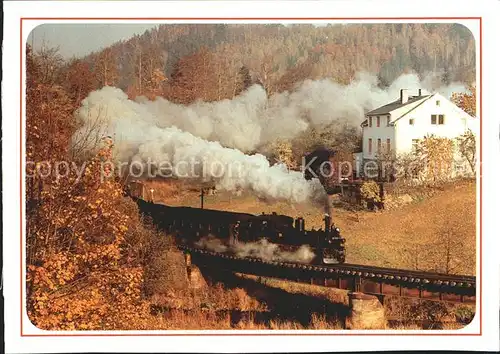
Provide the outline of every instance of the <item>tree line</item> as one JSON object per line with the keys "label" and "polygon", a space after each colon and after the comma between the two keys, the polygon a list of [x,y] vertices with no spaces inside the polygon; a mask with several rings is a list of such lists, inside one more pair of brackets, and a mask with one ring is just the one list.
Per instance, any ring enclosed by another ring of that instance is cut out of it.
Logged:
{"label": "tree line", "polygon": [[[329,78],[340,83],[348,84],[360,70],[378,74],[381,87],[387,85],[400,75],[411,71],[423,76],[429,71],[442,73],[441,78],[444,84],[455,81],[473,84],[475,76],[475,45],[473,35],[460,24],[416,24],[356,24],[317,26],[302,24],[291,25],[227,24],[164,24],[81,58],[74,58],[64,63],[59,73],[49,73],[51,65],[45,68],[48,80],[59,76],[77,101],[91,91],[107,85],[119,87],[133,97],[140,95],[151,97],[160,95],[176,103],[189,103],[199,99],[210,101],[232,98],[253,82],[261,82],[270,94],[292,89],[295,84],[306,79]],[[49,50],[45,50],[46,57],[55,55]],[[55,57],[56,64],[63,62],[62,58]]]}

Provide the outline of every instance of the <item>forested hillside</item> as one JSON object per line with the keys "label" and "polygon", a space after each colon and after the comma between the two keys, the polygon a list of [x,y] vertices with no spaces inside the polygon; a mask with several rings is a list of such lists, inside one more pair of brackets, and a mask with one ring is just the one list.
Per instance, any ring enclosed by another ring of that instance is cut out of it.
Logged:
{"label": "forested hillside", "polygon": [[343,84],[351,82],[357,72],[366,71],[377,75],[382,86],[387,85],[403,73],[414,72],[423,75],[428,72],[440,72],[443,85],[455,81],[470,85],[475,79],[475,41],[470,32],[460,24],[354,24],[317,27],[310,25],[189,24],[159,25],[143,34],[82,58],[72,60],[64,76],[67,84],[77,93],[75,99],[82,99],[88,92],[106,85],[118,86],[133,97],[137,95],[155,96],[161,95],[176,103],[188,103],[198,99],[210,101],[233,97],[252,82],[262,82],[269,93],[279,92],[291,89],[295,83],[308,79],[329,78]]}

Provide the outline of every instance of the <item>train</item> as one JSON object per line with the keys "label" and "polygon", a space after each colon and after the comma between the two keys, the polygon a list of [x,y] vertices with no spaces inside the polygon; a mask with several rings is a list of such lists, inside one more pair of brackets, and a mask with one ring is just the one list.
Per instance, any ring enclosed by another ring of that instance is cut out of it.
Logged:
{"label": "train", "polygon": [[345,239],[341,237],[339,228],[332,224],[330,216],[325,213],[324,222],[324,229],[314,230],[306,230],[304,219],[300,217],[296,218],[275,213],[257,215],[246,213],[233,212],[187,207],[177,207],[158,204],[138,198],[134,198],[137,203],[142,214],[151,217],[158,228],[174,236],[179,243],[194,247],[205,237],[215,237],[223,244],[229,246],[241,243],[250,243],[264,240],[268,242],[279,246],[280,250],[291,252],[297,251],[301,247],[305,245],[315,254],[310,263],[319,264],[345,263]]}
{"label": "train", "polygon": [[294,252],[299,250],[302,246],[307,246],[314,255],[310,262],[316,264],[323,264],[344,263],[346,255],[345,240],[340,233],[340,229],[332,223],[332,203],[331,198],[334,193],[333,186],[336,181],[331,170],[325,171],[323,167],[336,169],[340,166],[335,160],[335,153],[325,148],[318,148],[304,158],[310,169],[305,171],[304,178],[308,180],[318,177],[328,196],[328,201],[325,210],[323,230],[306,229],[303,217],[294,218],[276,213],[256,215],[251,214],[207,209],[203,208],[203,187],[201,191],[201,208],[183,207],[177,207],[154,203],[152,199],[148,201],[140,198],[144,193],[144,186],[140,183],[133,188],[129,185],[127,194],[137,202],[141,213],[151,217],[159,228],[176,237],[176,241],[196,248],[204,238],[214,237],[223,244],[229,246],[265,241],[278,246],[281,250]]}

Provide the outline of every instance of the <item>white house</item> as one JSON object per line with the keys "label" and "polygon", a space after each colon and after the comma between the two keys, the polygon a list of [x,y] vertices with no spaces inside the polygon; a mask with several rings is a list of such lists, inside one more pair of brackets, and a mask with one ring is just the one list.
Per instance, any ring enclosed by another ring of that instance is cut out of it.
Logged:
{"label": "white house", "polygon": [[410,95],[406,89],[401,89],[399,99],[366,113],[366,118],[361,125],[362,129],[363,143],[362,153],[357,156],[357,160],[367,161],[376,159],[379,154],[392,151],[397,155],[411,152],[415,147],[418,141],[431,134],[440,137],[455,138],[470,129],[477,135],[479,128],[479,118],[472,117],[449,100],[438,93],[430,94],[423,94],[422,90],[418,90],[414,96]]}

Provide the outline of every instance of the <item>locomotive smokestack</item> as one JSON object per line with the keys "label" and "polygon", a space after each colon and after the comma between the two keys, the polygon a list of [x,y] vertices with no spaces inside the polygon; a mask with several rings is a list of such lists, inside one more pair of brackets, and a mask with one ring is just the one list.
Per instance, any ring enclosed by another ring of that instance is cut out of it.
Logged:
{"label": "locomotive smokestack", "polygon": [[324,209],[325,215],[325,223],[326,221],[326,216],[328,216],[329,222],[328,226],[332,225],[331,224],[331,221],[333,217],[333,201],[334,195],[332,194],[327,194],[327,197],[325,203],[325,211]]}
{"label": "locomotive smokestack", "polygon": [[331,227],[331,216],[329,214],[325,214],[324,223],[325,221],[325,232],[329,232]]}

